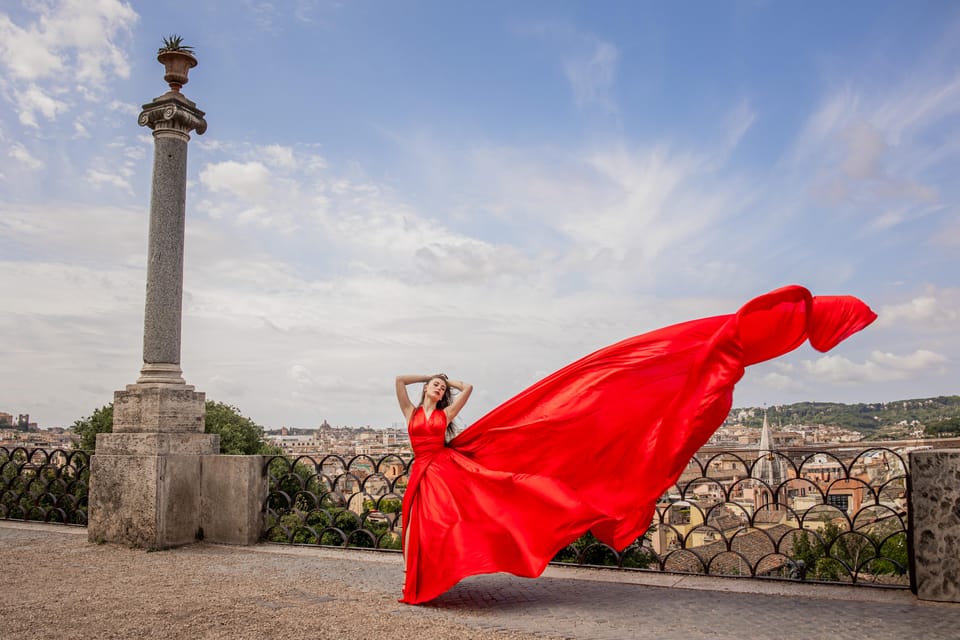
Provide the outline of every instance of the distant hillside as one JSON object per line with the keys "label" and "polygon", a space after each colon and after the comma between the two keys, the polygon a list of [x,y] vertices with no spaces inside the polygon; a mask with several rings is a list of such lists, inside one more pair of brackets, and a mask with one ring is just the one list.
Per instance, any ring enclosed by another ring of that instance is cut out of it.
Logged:
{"label": "distant hillside", "polygon": [[[870,437],[898,436],[915,429],[923,429],[944,421],[960,419],[960,396],[942,396],[931,398],[901,400],[885,403],[855,404],[807,402],[767,407],[767,413],[771,426],[804,425],[822,425],[837,426],[858,431]],[[733,408],[727,420],[728,424],[742,424],[759,428],[762,424],[764,408],[760,407]]]}

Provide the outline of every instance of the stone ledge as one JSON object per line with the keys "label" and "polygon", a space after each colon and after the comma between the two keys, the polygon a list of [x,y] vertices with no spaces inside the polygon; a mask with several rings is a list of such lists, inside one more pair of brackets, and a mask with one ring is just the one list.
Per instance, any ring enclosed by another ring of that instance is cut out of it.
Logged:
{"label": "stone ledge", "polygon": [[218,454],[220,446],[220,434],[190,433],[102,433],[97,435],[97,444],[95,456],[129,456],[185,454],[203,455]]}

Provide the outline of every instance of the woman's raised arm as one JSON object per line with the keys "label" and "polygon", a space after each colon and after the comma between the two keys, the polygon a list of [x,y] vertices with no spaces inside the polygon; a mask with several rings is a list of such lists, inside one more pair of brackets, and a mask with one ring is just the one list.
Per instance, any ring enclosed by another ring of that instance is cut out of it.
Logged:
{"label": "woman's raised arm", "polygon": [[398,375],[396,378],[396,393],[399,405],[408,423],[412,414],[416,407],[410,399],[406,387],[411,384],[429,381],[429,376],[421,375]]}
{"label": "woman's raised arm", "polygon": [[454,398],[449,406],[444,409],[449,424],[458,414],[466,403],[470,396],[473,388],[471,384],[460,381],[456,381],[448,380],[447,383],[450,388],[457,389],[460,393]]}

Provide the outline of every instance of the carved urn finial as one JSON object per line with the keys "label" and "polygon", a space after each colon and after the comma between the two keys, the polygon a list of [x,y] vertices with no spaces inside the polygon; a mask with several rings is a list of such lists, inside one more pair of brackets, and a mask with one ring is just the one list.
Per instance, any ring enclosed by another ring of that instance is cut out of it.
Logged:
{"label": "carved urn finial", "polygon": [[189,70],[197,65],[197,60],[193,52],[192,47],[182,44],[182,37],[178,35],[172,35],[163,39],[163,46],[158,49],[157,60],[165,66],[164,80],[168,83],[171,91],[179,93],[183,85],[187,83]]}

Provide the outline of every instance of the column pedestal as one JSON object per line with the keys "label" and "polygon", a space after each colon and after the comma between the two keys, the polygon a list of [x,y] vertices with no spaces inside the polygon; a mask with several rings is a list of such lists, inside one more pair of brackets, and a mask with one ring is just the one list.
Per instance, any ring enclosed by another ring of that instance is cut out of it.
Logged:
{"label": "column pedestal", "polygon": [[96,452],[91,461],[88,519],[88,539],[93,542],[114,542],[152,549],[160,549],[190,543],[196,540],[201,527],[201,481],[203,456],[219,453],[219,435],[204,433],[204,394],[195,392],[192,386],[172,384],[137,384],[116,392],[114,400],[114,433],[98,434]]}

